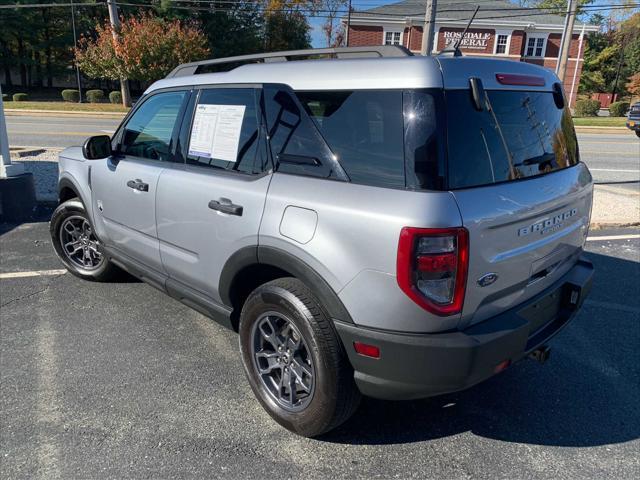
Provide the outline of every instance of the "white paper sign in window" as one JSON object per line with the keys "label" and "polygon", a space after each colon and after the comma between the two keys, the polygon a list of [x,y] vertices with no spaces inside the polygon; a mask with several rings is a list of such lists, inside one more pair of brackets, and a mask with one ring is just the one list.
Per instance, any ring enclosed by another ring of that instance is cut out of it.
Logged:
{"label": "white paper sign in window", "polygon": [[229,105],[199,104],[196,108],[190,140],[189,149],[189,155],[222,160],[232,162],[236,161],[245,109],[245,105]]}

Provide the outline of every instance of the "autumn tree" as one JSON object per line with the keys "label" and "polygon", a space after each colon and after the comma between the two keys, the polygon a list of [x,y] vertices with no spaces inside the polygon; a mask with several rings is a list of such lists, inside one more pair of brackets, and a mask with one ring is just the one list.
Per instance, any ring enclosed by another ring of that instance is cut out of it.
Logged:
{"label": "autumn tree", "polygon": [[166,76],[176,65],[201,59],[209,55],[206,38],[194,22],[175,20],[166,20],[146,14],[136,17],[123,18],[117,41],[113,36],[112,28],[109,23],[96,27],[96,38],[84,36],[79,40],[79,45],[75,50],[75,59],[81,70],[90,78],[104,78],[114,80],[124,78],[146,82],[151,82]]}

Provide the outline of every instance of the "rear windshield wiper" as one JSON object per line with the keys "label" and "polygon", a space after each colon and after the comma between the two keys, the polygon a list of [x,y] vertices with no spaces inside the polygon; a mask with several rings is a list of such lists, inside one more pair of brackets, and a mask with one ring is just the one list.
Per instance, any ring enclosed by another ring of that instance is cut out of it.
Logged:
{"label": "rear windshield wiper", "polygon": [[488,95],[486,91],[484,91],[485,102],[487,109],[491,114],[494,121],[503,146],[505,152],[508,160],[511,179],[516,179],[516,171],[514,167],[512,154],[509,148],[505,137],[502,130],[500,122],[498,120],[491,103]]}

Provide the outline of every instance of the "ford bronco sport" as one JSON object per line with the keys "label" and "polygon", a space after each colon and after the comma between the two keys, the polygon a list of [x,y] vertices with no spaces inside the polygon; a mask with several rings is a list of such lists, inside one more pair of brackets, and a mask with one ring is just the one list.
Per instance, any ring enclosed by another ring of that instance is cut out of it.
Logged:
{"label": "ford bronco sport", "polygon": [[268,414],[285,427],[307,437],[321,434],[344,422],[355,411],[361,394],[384,399],[416,399],[464,389],[488,378],[526,356],[547,357],[547,342],[575,316],[590,288],[593,266],[582,256],[592,205],[592,178],[579,153],[571,117],[557,77],[548,69],[520,62],[449,56],[417,57],[401,47],[355,47],[237,57],[182,65],[147,90],[112,137],[98,136],[60,153],[59,204],[49,226],[56,252],[71,273],[88,280],[107,281],[119,267],[238,332],[242,360],[250,386]]}

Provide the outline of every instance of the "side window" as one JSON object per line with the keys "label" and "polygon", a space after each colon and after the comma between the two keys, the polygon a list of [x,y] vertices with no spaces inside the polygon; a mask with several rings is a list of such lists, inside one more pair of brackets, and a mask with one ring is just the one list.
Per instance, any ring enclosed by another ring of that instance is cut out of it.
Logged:
{"label": "side window", "polygon": [[121,153],[128,155],[156,160],[171,161],[171,141],[186,93],[182,91],[171,91],[154,95],[147,99],[135,112],[124,127],[120,144]]}
{"label": "side window", "polygon": [[324,138],[353,183],[368,185],[401,188],[405,188],[403,121],[403,95],[401,90],[360,90],[358,91],[317,91],[295,92],[298,97],[318,126]]}
{"label": "side window", "polygon": [[264,155],[258,155],[260,141],[257,91],[252,88],[212,88],[201,91],[194,113],[188,143],[186,162],[190,164],[246,173],[261,173],[264,168]]}
{"label": "side window", "polygon": [[267,120],[267,129],[272,155],[279,172],[343,180],[348,180],[336,157],[329,148],[312,121],[306,113],[303,107],[289,89],[275,85],[264,86],[264,101]]}

